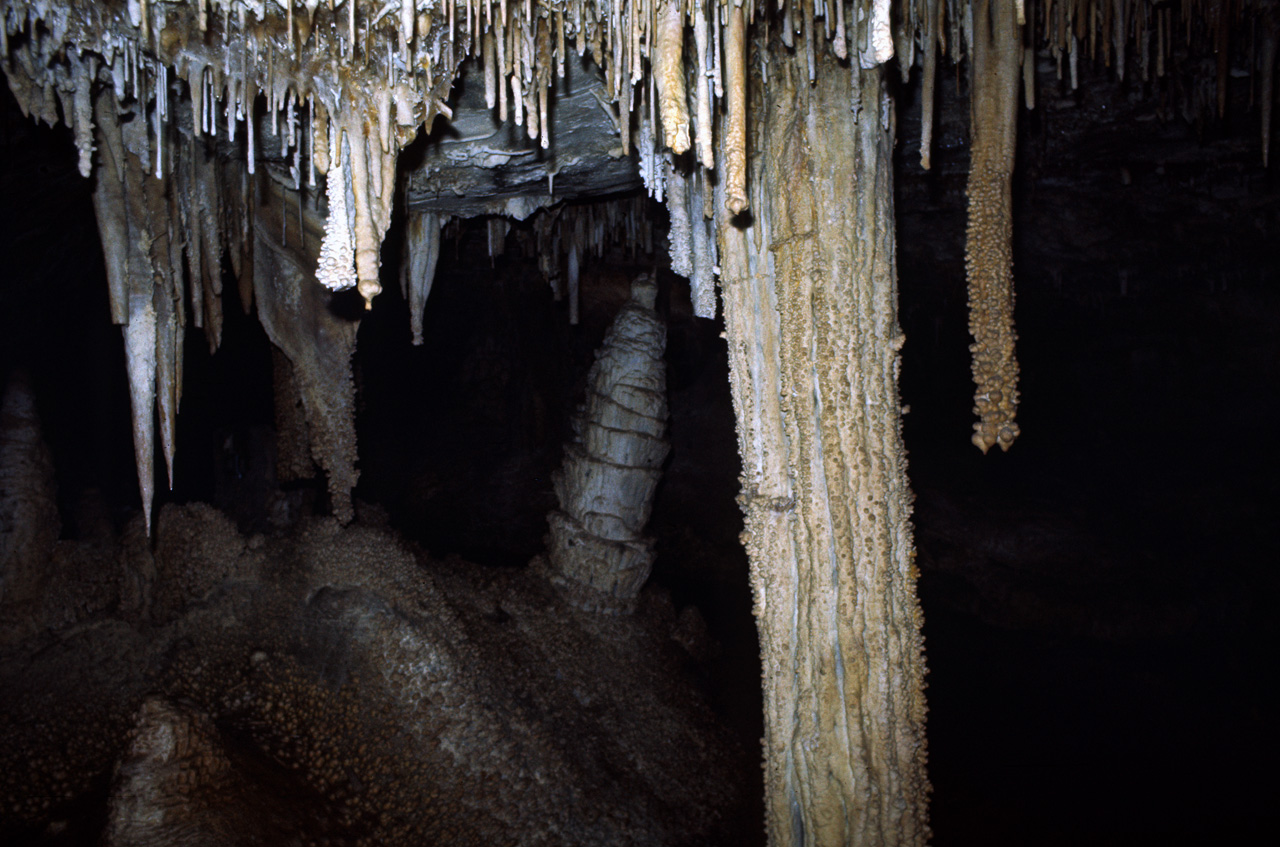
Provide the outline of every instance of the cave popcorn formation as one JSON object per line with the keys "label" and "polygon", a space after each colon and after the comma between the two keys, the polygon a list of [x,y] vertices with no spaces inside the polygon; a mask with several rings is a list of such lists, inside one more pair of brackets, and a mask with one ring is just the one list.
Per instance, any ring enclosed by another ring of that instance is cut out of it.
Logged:
{"label": "cave popcorn formation", "polygon": [[[1240,3],[1054,2],[927,0],[773,0],[387,0],[200,0],[193,2],[0,0],[0,45],[9,86],[26,114],[73,129],[81,173],[93,176],[113,321],[123,327],[141,496],[150,523],[156,417],[171,481],[185,326],[202,329],[212,349],[220,344],[224,253],[246,308],[252,303],[281,356],[278,394],[296,398],[313,461],[325,469],[337,517],[350,520],[355,471],[354,390],[350,369],[356,325],[337,321],[326,307],[329,290],[357,289],[368,307],[379,291],[380,246],[391,220],[398,152],[441,114],[464,60],[482,63],[486,102],[543,150],[554,149],[552,91],[574,57],[590,57],[603,75],[602,104],[614,119],[623,155],[635,148],[645,185],[670,211],[672,269],[691,279],[695,314],[713,317],[719,278],[732,361],[754,584],[767,645],[785,641],[768,627],[780,601],[801,603],[780,571],[797,558],[783,514],[812,518],[827,506],[813,499],[807,476],[780,458],[787,443],[803,458],[832,433],[795,429],[798,403],[827,343],[839,347],[853,331],[892,360],[901,340],[888,324],[857,325],[834,299],[844,282],[817,278],[823,262],[792,249],[862,202],[858,228],[831,230],[837,242],[867,242],[892,222],[872,199],[892,192],[880,145],[893,134],[893,108],[878,78],[894,53],[904,74],[919,57],[923,70],[921,165],[929,168],[938,53],[971,63],[973,116],[966,260],[970,297],[977,447],[1009,446],[1018,435],[1010,191],[1019,83],[1031,108],[1037,50],[1046,51],[1075,87],[1079,55],[1158,79],[1172,73],[1177,39],[1207,41],[1216,57],[1216,85],[1207,96],[1195,90],[1180,104],[1189,117],[1225,109],[1231,45],[1248,23],[1259,48],[1249,70],[1260,75],[1262,159],[1268,158],[1277,22],[1275,3],[1247,0]],[[642,200],[632,198],[561,212],[536,226],[541,264],[575,320],[582,263],[612,238],[651,246]],[[832,768],[788,747],[790,726],[775,726],[765,758],[789,774],[771,773],[769,830],[775,843],[807,842],[804,825],[826,820],[806,787]],[[415,343],[447,213],[411,209],[406,280]],[[816,199],[778,175],[815,171],[822,120],[848,135],[866,172],[844,173],[851,183]],[[868,778],[882,786],[904,777],[914,793],[900,804],[911,825],[866,824],[915,844],[925,833],[915,752]],[[887,377],[872,388],[832,383],[823,397],[839,413],[868,391],[884,408],[897,408],[896,381]],[[867,460],[896,487],[905,480],[898,441],[877,435]],[[548,166],[546,197],[510,199],[487,214],[522,218],[554,203],[556,167]],[[872,279],[893,315],[893,270],[834,262],[846,277]],[[903,544],[856,565],[906,585]],[[913,711],[891,735],[917,739],[923,717]],[[918,643],[906,634],[899,661],[920,669]],[[833,118],[833,86],[840,87],[846,116]],[[885,821],[898,812],[867,807],[866,821]],[[492,245],[499,250],[506,223],[494,220]],[[894,532],[906,532],[905,512],[894,512]],[[836,317],[815,324],[814,313],[828,307]],[[786,98],[802,100],[808,113],[793,113]],[[503,164],[519,151],[489,150]],[[801,643],[785,661],[805,659]]]}

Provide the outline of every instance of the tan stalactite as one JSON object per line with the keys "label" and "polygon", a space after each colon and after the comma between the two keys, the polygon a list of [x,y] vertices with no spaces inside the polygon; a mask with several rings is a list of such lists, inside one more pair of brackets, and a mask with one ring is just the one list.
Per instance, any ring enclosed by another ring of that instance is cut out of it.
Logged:
{"label": "tan stalactite", "polygon": [[920,162],[922,168],[928,171],[931,167],[931,156],[935,102],[935,90],[938,47],[938,35],[941,29],[946,5],[943,0],[923,0],[924,7],[921,24],[922,76],[921,85],[921,117]]}
{"label": "tan stalactite", "polygon": [[655,70],[664,143],[679,155],[689,149],[690,139],[683,50],[684,34],[683,0],[656,0],[658,26],[654,57]]}
{"label": "tan stalactite", "polygon": [[433,283],[440,250],[440,237],[441,221],[438,213],[424,212],[409,215],[405,240],[407,257],[404,266],[405,279],[403,288],[409,305],[412,342],[415,346],[423,345],[423,311]]}
{"label": "tan stalactite", "polygon": [[739,6],[733,6],[729,11],[729,23],[726,36],[725,59],[727,70],[727,125],[724,143],[725,152],[726,208],[736,216],[748,208],[746,164],[746,122],[747,112],[745,11]]}
{"label": "tan stalactite", "polygon": [[1014,305],[1012,257],[1012,198],[1011,185],[1015,153],[1019,64],[1022,54],[1021,35],[1010,0],[977,0],[974,6],[970,164],[968,183],[968,218],[966,251],[973,379],[975,383],[975,412],[979,417],[972,440],[984,453],[997,444],[1006,451],[1021,433],[1015,419],[1018,400],[1018,364],[1015,356]]}
{"label": "tan stalactite", "polygon": [[1271,136],[1271,125],[1274,100],[1274,83],[1277,43],[1280,38],[1280,11],[1273,5],[1268,7],[1267,13],[1260,23],[1261,49],[1259,60],[1259,72],[1261,77],[1259,93],[1260,103],[1262,161],[1265,168],[1269,165],[1269,152]]}
{"label": "tan stalactite", "polygon": [[811,845],[922,845],[928,840],[922,645],[897,381],[901,334],[897,324],[891,167],[893,140],[881,69],[863,70],[858,77],[856,112],[849,108],[851,73],[824,47],[812,87],[802,62],[770,56],[767,86],[753,70],[750,105],[761,124],[749,161],[752,222],[743,229],[726,216],[718,218],[722,292],[743,475],[742,506],[763,663],[767,829],[772,847]]}

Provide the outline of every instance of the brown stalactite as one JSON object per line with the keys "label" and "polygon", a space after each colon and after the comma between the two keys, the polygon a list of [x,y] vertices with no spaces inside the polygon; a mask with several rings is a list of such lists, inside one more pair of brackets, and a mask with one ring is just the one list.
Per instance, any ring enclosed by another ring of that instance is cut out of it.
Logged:
{"label": "brown stalactite", "polygon": [[1264,167],[1268,167],[1271,132],[1271,123],[1274,100],[1274,83],[1277,42],[1280,37],[1280,14],[1275,5],[1270,5],[1261,23],[1261,41],[1260,68],[1261,82],[1259,91],[1261,120],[1261,137],[1262,159]]}
{"label": "brown stalactite", "polygon": [[975,414],[980,415],[972,440],[984,453],[997,443],[1006,451],[1020,434],[1015,418],[1018,401],[1013,305],[1011,180],[1014,165],[1019,78],[1022,43],[1012,4],[1006,0],[978,0],[974,6],[970,167],[967,189],[968,201],[966,264],[969,297],[972,369],[975,386]]}
{"label": "brown stalactite", "polygon": [[859,113],[849,110],[850,75],[824,47],[814,86],[800,63],[770,56],[768,86],[753,72],[750,105],[760,122],[748,167],[753,221],[745,229],[719,218],[722,290],[743,476],[744,543],[749,555],[764,674],[767,833],[773,847],[808,845],[920,845],[928,839],[922,644],[897,383],[898,353],[902,340],[896,317],[896,277],[891,175],[892,127],[880,69],[862,71],[855,95]]}
{"label": "brown stalactite", "polygon": [[661,121],[665,144],[678,154],[686,151],[690,145],[689,127],[683,50],[684,34],[683,0],[654,0],[658,6],[656,12],[658,25],[654,57],[656,82],[659,96]]}

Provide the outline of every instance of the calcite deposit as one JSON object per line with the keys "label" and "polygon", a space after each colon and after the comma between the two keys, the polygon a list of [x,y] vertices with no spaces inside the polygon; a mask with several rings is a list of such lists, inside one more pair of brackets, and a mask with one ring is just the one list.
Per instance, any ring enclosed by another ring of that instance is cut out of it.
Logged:
{"label": "calcite deposit", "polygon": [[575,439],[566,447],[564,463],[552,479],[561,508],[547,516],[550,527],[548,557],[550,578],[578,608],[605,611],[630,611],[651,571],[655,557],[654,542],[645,535],[663,462],[668,454],[665,348],[666,328],[654,309],[658,285],[649,275],[640,275],[631,284],[631,295],[611,324],[589,374],[587,396],[574,421]]}

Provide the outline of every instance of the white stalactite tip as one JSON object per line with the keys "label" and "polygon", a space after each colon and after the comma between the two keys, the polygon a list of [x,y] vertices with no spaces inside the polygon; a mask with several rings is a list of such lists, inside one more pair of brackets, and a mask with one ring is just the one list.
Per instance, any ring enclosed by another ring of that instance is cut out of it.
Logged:
{"label": "white stalactite tip", "polygon": [[874,67],[887,61],[894,55],[894,49],[890,10],[890,0],[874,0],[872,8],[872,15],[868,34],[870,54],[865,57],[863,66],[868,68]]}
{"label": "white stalactite tip", "polygon": [[328,172],[326,179],[326,195],[328,203],[328,212],[316,276],[319,283],[332,290],[344,290],[356,285],[354,246],[347,203],[347,171],[342,153],[341,139],[342,131],[332,126],[330,133]]}

